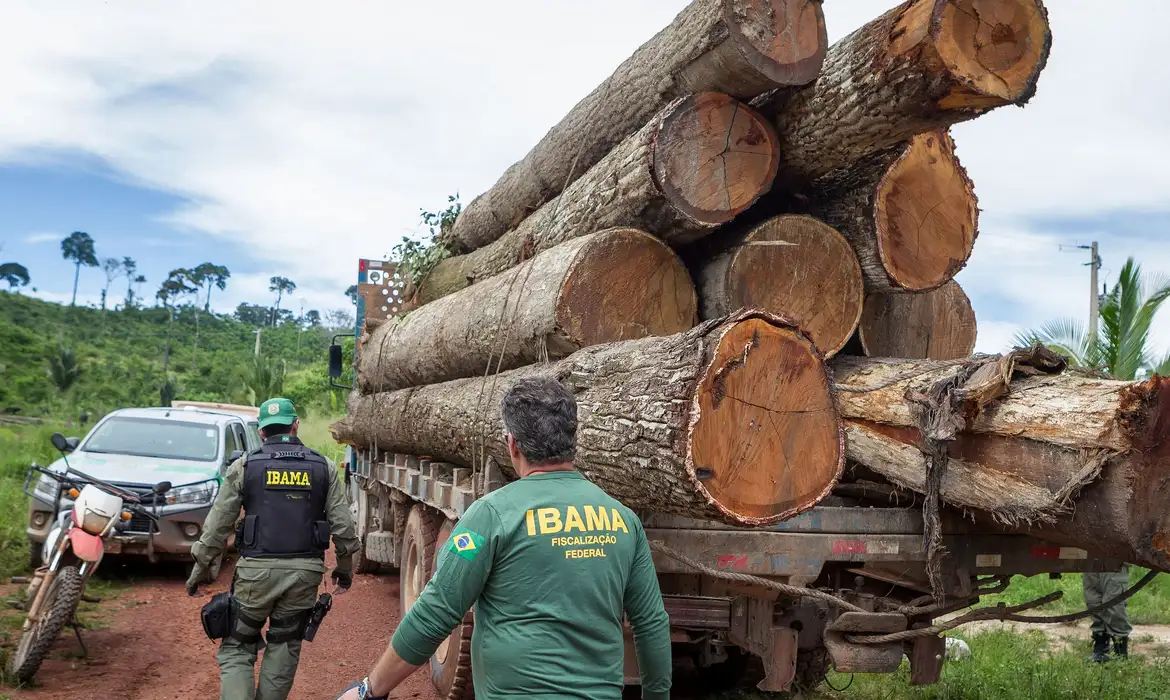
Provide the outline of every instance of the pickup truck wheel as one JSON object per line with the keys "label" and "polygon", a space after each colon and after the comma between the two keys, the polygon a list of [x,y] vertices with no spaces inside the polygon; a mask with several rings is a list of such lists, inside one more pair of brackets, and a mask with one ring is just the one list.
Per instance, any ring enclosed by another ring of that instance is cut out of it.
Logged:
{"label": "pickup truck wheel", "polygon": [[[450,636],[444,640],[430,660],[431,679],[434,686],[444,700],[472,700],[474,696],[471,668],[471,640],[474,622],[472,610],[468,610],[463,619],[455,628]],[[455,526],[455,522],[445,518],[438,531],[428,577],[433,576],[441,552]]]}
{"label": "pickup truck wheel", "polygon": [[28,544],[29,546],[29,569],[35,572],[39,567],[43,565],[42,552],[42,544],[29,540]]}
{"label": "pickup truck wheel", "polygon": [[404,527],[400,574],[400,594],[401,608],[400,613],[403,618],[417,600],[431,575],[430,569],[435,551],[435,543],[440,523],[439,517],[421,505],[416,505],[410,510]]}

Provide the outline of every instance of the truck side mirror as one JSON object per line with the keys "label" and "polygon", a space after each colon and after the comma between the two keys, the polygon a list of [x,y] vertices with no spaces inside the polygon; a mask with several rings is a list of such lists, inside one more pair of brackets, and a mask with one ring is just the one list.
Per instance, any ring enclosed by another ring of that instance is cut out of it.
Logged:
{"label": "truck side mirror", "polygon": [[342,346],[335,344],[331,344],[329,348],[329,377],[335,379],[341,377],[343,372]]}
{"label": "truck side mirror", "polygon": [[342,346],[337,343],[337,338],[342,337],[353,337],[346,334],[338,334],[333,336],[329,350],[329,367],[330,387],[337,389],[341,389],[352,390],[352,386],[339,383],[335,380],[343,375],[343,363]]}
{"label": "truck side mirror", "polygon": [[153,492],[157,495],[161,496],[165,494],[172,489],[172,483],[169,481],[163,481],[157,483],[153,488]]}

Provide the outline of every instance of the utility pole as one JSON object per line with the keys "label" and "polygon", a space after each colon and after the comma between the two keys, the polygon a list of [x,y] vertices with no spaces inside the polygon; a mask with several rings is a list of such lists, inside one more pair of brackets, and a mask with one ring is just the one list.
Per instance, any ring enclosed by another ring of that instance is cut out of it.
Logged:
{"label": "utility pole", "polygon": [[1094,347],[1097,341],[1099,312],[1098,272],[1101,266],[1101,259],[1098,253],[1098,241],[1093,241],[1090,246],[1078,246],[1078,248],[1091,250],[1091,260],[1087,264],[1090,268],[1091,287],[1088,336],[1090,347]]}
{"label": "utility pole", "polygon": [[253,331],[256,336],[254,351],[254,356],[258,359],[260,351],[260,346],[261,334],[262,328],[258,328]]}

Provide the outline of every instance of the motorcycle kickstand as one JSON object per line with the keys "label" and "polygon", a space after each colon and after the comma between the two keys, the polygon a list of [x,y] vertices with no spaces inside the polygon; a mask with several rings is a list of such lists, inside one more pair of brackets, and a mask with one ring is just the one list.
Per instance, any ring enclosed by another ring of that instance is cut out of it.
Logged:
{"label": "motorcycle kickstand", "polygon": [[70,624],[75,634],[77,640],[82,650],[82,654],[83,658],[88,658],[88,650],[81,634],[81,629],[83,629],[83,625],[75,619],[70,622]]}

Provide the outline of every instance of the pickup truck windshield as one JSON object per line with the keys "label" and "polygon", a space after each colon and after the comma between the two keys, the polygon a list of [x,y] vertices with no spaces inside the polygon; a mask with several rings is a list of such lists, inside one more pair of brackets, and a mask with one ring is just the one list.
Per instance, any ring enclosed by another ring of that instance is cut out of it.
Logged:
{"label": "pickup truck windshield", "polygon": [[80,449],[85,452],[203,461],[214,461],[218,455],[219,445],[218,429],[213,425],[143,418],[115,417],[106,421],[93,432]]}

